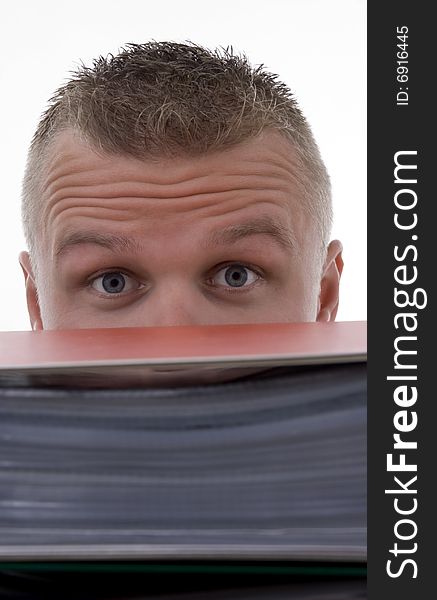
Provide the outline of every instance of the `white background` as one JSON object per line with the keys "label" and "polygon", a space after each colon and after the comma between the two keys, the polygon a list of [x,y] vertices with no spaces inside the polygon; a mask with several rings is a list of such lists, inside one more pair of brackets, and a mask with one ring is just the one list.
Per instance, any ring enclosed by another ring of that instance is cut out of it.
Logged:
{"label": "white background", "polygon": [[19,251],[26,248],[20,222],[20,191],[28,146],[41,114],[54,91],[68,79],[69,74],[82,60],[87,64],[101,54],[116,53],[121,46],[129,42],[141,43],[149,40],[192,41],[211,48],[232,45],[235,50],[246,53],[252,64],[264,64],[292,89],[311,125],[331,177],[333,186],[335,219],[333,236],[343,241],[345,263],[338,320],[366,320],[366,5],[364,0],[170,0],[160,2],[143,0],[76,0],[72,2],[57,0],[17,1],[3,6],[0,28],[2,51],[0,66],[0,109],[2,133],[0,141],[1,187],[0,221],[1,225],[0,330],[29,330],[23,282],[17,258]]}

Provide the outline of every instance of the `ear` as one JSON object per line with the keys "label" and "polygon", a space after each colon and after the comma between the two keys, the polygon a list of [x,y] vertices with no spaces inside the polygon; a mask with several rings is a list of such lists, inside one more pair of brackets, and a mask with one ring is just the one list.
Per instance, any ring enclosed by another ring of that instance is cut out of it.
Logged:
{"label": "ear", "polygon": [[38,300],[37,289],[34,275],[29,253],[22,251],[19,256],[19,261],[24,275],[28,310],[32,330],[42,330],[43,328],[39,303]]}
{"label": "ear", "polygon": [[343,250],[341,242],[334,240],[329,244],[323,269],[321,281],[317,321],[322,322],[334,321],[337,313],[339,298],[339,283],[343,268],[342,250]]}

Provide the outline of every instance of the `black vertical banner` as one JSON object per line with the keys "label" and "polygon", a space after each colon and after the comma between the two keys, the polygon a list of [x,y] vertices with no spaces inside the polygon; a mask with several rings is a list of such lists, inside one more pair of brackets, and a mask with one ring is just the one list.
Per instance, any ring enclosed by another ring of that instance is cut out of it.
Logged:
{"label": "black vertical banner", "polygon": [[431,183],[436,174],[434,139],[437,132],[434,103],[436,84],[436,68],[434,64],[435,22],[431,14],[432,3],[396,1],[380,2],[373,0],[368,4],[368,204],[369,226],[369,421],[368,546],[369,556],[368,587],[370,600],[411,598],[418,600],[437,597],[437,567],[435,563],[437,532],[437,436],[436,395],[437,373],[435,291],[437,244],[436,193]]}

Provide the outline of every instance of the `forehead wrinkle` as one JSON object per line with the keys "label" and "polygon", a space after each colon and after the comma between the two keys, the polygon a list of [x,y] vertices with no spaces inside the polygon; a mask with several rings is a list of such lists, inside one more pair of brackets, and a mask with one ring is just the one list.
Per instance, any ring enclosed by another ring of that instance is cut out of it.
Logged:
{"label": "forehead wrinkle", "polygon": [[[193,157],[189,160],[180,158],[155,161],[128,158],[122,155],[99,156],[91,149],[80,145],[67,152],[61,147],[48,163],[43,187],[46,197],[63,188],[77,185],[82,186],[114,186],[119,185],[132,186],[133,192],[119,195],[142,195],[145,186],[168,189],[162,193],[158,192],[157,196],[166,195],[174,196],[173,187],[189,188],[194,191],[199,190],[209,191],[209,185],[215,187],[218,180],[222,185],[225,180],[231,189],[234,178],[254,186],[283,187],[292,183],[295,178],[296,165],[291,151],[284,155],[276,147],[274,156],[239,156],[238,161],[230,160],[211,171],[211,162],[215,156]],[[108,181],[114,171],[114,161],[117,174],[113,182]],[[220,156],[225,159],[227,152],[221,152]]]}
{"label": "forehead wrinkle", "polygon": [[51,204],[55,204],[66,199],[77,199],[90,200],[94,199],[105,200],[118,200],[122,201],[132,199],[140,199],[153,201],[203,199],[213,196],[239,192],[252,194],[261,192],[268,193],[272,193],[281,192],[286,194],[288,190],[280,186],[271,186],[267,187],[259,185],[251,187],[243,186],[244,185],[227,187],[223,186],[219,189],[215,186],[211,185],[210,189],[184,194],[182,190],[178,189],[171,190],[167,189],[157,190],[152,190],[147,184],[143,184],[144,190],[129,188],[118,189],[118,183],[99,186],[71,186],[66,188],[62,188],[52,194],[47,201]]}
{"label": "forehead wrinkle", "polygon": [[166,199],[180,198],[186,196],[197,196],[232,191],[247,191],[258,190],[275,192],[279,191],[288,192],[291,178],[280,177],[274,174],[257,172],[251,173],[240,173],[212,174],[190,178],[176,182],[162,181],[154,181],[146,171],[143,179],[138,179],[138,172],[131,178],[117,177],[114,181],[108,180],[108,174],[91,171],[87,171],[90,175],[86,178],[70,173],[47,181],[42,190],[49,202],[55,202],[67,196],[86,197],[86,196],[119,199],[127,197],[135,198]]}
{"label": "forehead wrinkle", "polygon": [[[133,191],[132,195],[140,194],[137,190],[142,190],[148,187],[155,188],[182,186],[189,184],[199,187],[203,180],[210,179],[210,174],[173,178],[172,171],[162,169],[162,173],[151,172],[147,169],[148,163],[142,165],[142,173],[138,168],[132,169],[120,167],[115,175],[112,165],[99,164],[93,167],[85,167],[74,169],[69,169],[67,164],[49,172],[46,177],[42,188],[46,195],[53,195],[59,190],[78,187],[86,189],[101,188],[105,189],[120,186]],[[124,195],[130,195],[129,191]]]}
{"label": "forehead wrinkle", "polygon": [[[164,160],[156,171],[157,163],[130,159],[126,163],[126,157],[113,155],[97,156],[92,149],[80,147],[85,153],[77,157],[78,147],[73,148],[71,152],[63,150],[52,158],[46,184],[45,202],[43,202],[43,211],[47,217],[63,212],[63,208],[93,207],[93,198],[106,203],[106,208],[125,212],[124,202],[146,200],[160,202],[168,200],[168,208],[177,213],[192,209],[202,210],[208,208],[220,194],[226,203],[236,194],[250,194],[259,198],[259,193],[285,197],[302,196],[294,168],[284,168],[284,164],[294,166],[292,147],[286,152],[278,144],[274,156],[258,157],[249,155],[242,158],[238,165],[233,161],[211,173],[210,164],[201,159],[181,162],[177,159]],[[114,182],[108,181],[111,177],[110,166],[118,157],[121,162],[114,167],[118,175]],[[169,206],[173,199],[182,200],[183,206]],[[90,154],[90,162],[86,161],[86,152]],[[137,170],[139,166],[144,168],[143,174]],[[191,206],[191,202],[195,202],[198,206]],[[116,208],[113,202],[120,202]],[[294,187],[295,193],[290,188],[290,184]]]}
{"label": "forehead wrinkle", "polygon": [[210,233],[203,243],[205,249],[221,245],[233,244],[241,240],[254,235],[267,235],[284,248],[288,250],[297,250],[297,243],[295,237],[291,229],[284,226],[269,215],[265,215],[251,220],[247,222],[228,226],[217,231]]}
{"label": "forehead wrinkle", "polygon": [[186,213],[195,213],[200,214],[205,211],[212,216],[238,211],[246,207],[250,197],[250,205],[265,203],[272,203],[284,206],[291,206],[290,198],[288,198],[285,190],[243,188],[211,193],[206,193],[177,198],[127,197],[122,198],[116,197],[100,198],[69,195],[55,200],[52,198],[42,206],[43,222],[49,225],[60,218],[65,219],[71,218],[71,214],[82,214],[90,218],[99,218],[96,211],[103,217],[118,220],[129,220],[132,215],[140,216],[168,218],[177,217]]}

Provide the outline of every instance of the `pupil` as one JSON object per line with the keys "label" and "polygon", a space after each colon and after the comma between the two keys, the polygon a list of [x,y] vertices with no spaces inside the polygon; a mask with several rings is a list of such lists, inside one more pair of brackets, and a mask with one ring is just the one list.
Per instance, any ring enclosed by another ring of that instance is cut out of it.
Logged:
{"label": "pupil", "polygon": [[102,280],[102,285],[106,292],[111,293],[120,293],[124,289],[125,285],[125,280],[124,275],[111,273],[104,276]]}
{"label": "pupil", "polygon": [[242,267],[232,267],[227,269],[225,273],[225,277],[226,281],[230,286],[235,287],[239,287],[243,286],[246,282],[248,278],[247,272],[246,268]]}

